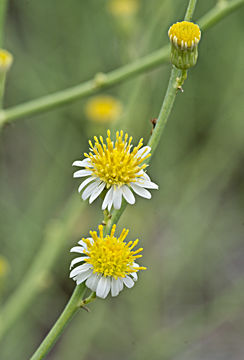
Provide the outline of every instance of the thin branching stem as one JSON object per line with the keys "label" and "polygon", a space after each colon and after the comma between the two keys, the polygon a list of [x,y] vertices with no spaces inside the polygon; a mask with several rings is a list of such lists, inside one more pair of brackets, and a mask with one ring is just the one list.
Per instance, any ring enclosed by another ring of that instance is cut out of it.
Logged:
{"label": "thin branching stem", "polygon": [[[145,72],[156,68],[169,61],[170,50],[170,46],[166,45],[162,49],[158,50],[127,65],[105,74],[99,74],[91,80],[67,89],[15,106],[0,112],[0,129],[3,125],[20,118],[44,112],[61,106],[90,95],[97,93],[102,90],[109,88],[126,80],[134,77]],[[204,31],[208,29],[232,12],[244,4],[244,0],[232,0],[221,6],[218,4],[201,18],[197,22]],[[191,1],[192,4],[189,11],[189,16],[192,16],[192,10],[194,1]]]}
{"label": "thin branching stem", "polygon": [[85,284],[83,283],[76,286],[74,291],[68,303],[60,316],[46,337],[39,347],[33,355],[30,360],[42,360],[45,356],[56,342],[59,337],[62,333],[64,329],[77,311],[80,309],[81,304],[81,300],[86,290]]}
{"label": "thin branching stem", "polygon": [[3,47],[3,43],[4,27],[6,14],[7,6],[7,0],[1,0],[0,3],[0,48]]}
{"label": "thin branching stem", "polygon": [[[83,285],[77,285],[69,302],[61,315],[47,336],[32,357],[31,360],[39,360],[44,358],[44,357],[55,343],[66,325],[80,306],[82,297],[84,293],[84,289]],[[178,91],[178,78],[181,72],[173,67],[165,97],[158,118],[157,124],[149,141],[148,144],[152,149],[152,154],[154,153],[159,143],[161,137],[164,131]],[[126,206],[123,204],[120,210],[113,212],[111,225],[118,221]],[[192,1],[190,0],[189,5],[187,10],[188,18],[191,18],[194,10],[196,1]],[[99,86],[103,87],[108,78],[108,75],[100,79],[103,79]],[[138,73],[138,67],[129,73],[131,74]],[[92,81],[92,86],[98,86],[95,79],[95,85]],[[129,77],[128,72],[123,75]],[[76,92],[75,98],[79,97]],[[242,5],[244,1],[239,1]],[[85,90],[89,93],[89,88]],[[68,100],[63,98],[64,102]],[[49,104],[49,108],[53,106]],[[94,88],[97,92],[97,88]],[[58,101],[61,99],[55,99]],[[132,66],[133,64],[128,66]]]}
{"label": "thin branching stem", "polygon": [[52,267],[61,251],[65,246],[65,243],[75,225],[79,220],[81,215],[80,211],[85,207],[83,202],[81,205],[75,196],[70,199],[65,206],[62,214],[59,220],[53,220],[46,230],[43,242],[30,268],[23,278],[23,280],[10,296],[0,310],[0,341],[4,337],[10,328],[14,325],[16,321],[32,303],[38,294],[45,290],[46,285],[45,285],[50,273]]}
{"label": "thin branching stem", "polygon": [[190,21],[192,18],[195,8],[197,1],[198,0],[190,0],[188,5],[184,20],[186,21]]}

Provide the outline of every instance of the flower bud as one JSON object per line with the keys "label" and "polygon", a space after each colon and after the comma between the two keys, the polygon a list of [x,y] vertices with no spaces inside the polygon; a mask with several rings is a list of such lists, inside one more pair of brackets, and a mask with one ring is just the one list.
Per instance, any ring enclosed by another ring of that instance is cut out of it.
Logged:
{"label": "flower bud", "polygon": [[168,33],[171,43],[171,61],[173,65],[182,70],[186,70],[195,65],[197,61],[198,53],[198,44],[201,37],[201,33],[200,29],[198,25],[191,22],[186,21],[182,21],[172,25],[169,30]]}

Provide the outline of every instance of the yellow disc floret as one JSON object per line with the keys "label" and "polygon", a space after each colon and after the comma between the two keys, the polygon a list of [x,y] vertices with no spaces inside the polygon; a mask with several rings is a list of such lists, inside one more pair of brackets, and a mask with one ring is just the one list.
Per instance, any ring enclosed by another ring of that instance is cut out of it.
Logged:
{"label": "yellow disc floret", "polygon": [[141,176],[139,172],[144,169],[147,165],[141,163],[151,155],[149,154],[145,155],[144,152],[138,154],[139,149],[143,146],[143,139],[140,139],[138,145],[131,150],[132,137],[128,138],[128,133],[123,134],[123,131],[117,131],[115,144],[111,139],[109,129],[107,132],[106,144],[101,135],[99,139],[95,136],[94,138],[95,142],[94,146],[90,140],[89,144],[92,151],[88,154],[83,154],[90,159],[91,166],[86,169],[93,172],[94,176],[105,182],[108,188],[112,185],[122,186],[122,185],[137,181]]}
{"label": "yellow disc floret", "polygon": [[128,230],[124,229],[118,239],[114,235],[116,229],[116,225],[112,226],[111,234],[104,237],[103,232],[103,226],[99,225],[99,237],[96,231],[92,231],[90,232],[92,239],[81,239],[87,244],[87,250],[84,251],[88,258],[84,260],[93,267],[93,273],[100,274],[105,277],[110,276],[114,277],[117,280],[119,276],[123,278],[127,275],[138,271],[139,270],[144,270],[147,268],[134,265],[136,259],[141,257],[140,252],[144,249],[133,250],[139,240],[131,241],[125,243],[124,241],[128,233]]}
{"label": "yellow disc floret", "polygon": [[180,48],[182,50],[193,49],[199,42],[201,37],[201,33],[200,29],[198,25],[191,22],[186,21],[182,21],[172,25],[169,30],[168,33],[170,40],[175,46]]}

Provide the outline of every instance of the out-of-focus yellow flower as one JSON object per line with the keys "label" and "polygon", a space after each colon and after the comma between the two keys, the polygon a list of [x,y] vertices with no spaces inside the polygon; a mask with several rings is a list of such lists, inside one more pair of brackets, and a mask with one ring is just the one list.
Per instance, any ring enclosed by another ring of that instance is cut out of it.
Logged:
{"label": "out-of-focus yellow flower", "polygon": [[9,271],[9,264],[7,260],[4,256],[0,255],[0,278],[4,278],[5,276]]}
{"label": "out-of-focus yellow flower", "polygon": [[139,6],[139,1],[137,0],[109,0],[108,5],[108,10],[112,15],[117,16],[129,16],[133,15],[138,12]]}
{"label": "out-of-focus yellow flower", "polygon": [[13,60],[13,56],[7,51],[3,49],[0,49],[0,72],[4,72],[4,73],[8,71],[12,64]]}
{"label": "out-of-focus yellow flower", "polygon": [[111,96],[104,95],[102,96],[97,96],[90,99],[87,103],[85,109],[86,116],[91,120],[98,123],[107,123],[115,121],[119,118],[122,113],[122,104],[115,98]]}

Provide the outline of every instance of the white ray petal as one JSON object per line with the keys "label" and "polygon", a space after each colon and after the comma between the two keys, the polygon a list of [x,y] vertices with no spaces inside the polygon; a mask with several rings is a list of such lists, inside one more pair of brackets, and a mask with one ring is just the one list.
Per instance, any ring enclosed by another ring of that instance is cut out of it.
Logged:
{"label": "white ray petal", "polygon": [[143,171],[143,173],[141,177],[142,179],[146,180],[151,181],[150,176],[149,178],[148,174]]}
{"label": "white ray petal", "polygon": [[134,281],[130,278],[132,277],[126,276],[127,277],[123,278],[123,281],[125,285],[129,288],[133,287],[134,285]]}
{"label": "white ray petal", "polygon": [[73,162],[72,166],[84,167],[91,166],[90,160],[89,159],[85,159],[81,161],[78,160]]}
{"label": "white ray petal", "polygon": [[96,178],[92,176],[93,177],[90,177],[84,180],[80,185],[78,189],[79,194],[83,188],[89,183],[93,180],[97,179]]}
{"label": "white ray petal", "polygon": [[111,285],[111,281],[109,277],[104,277],[102,276],[99,281],[97,286],[96,295],[99,297],[105,299],[108,294],[110,290]]}
{"label": "white ray petal", "polygon": [[103,181],[93,193],[90,198],[89,201],[90,204],[100,195],[104,188],[106,184]]}
{"label": "white ray petal", "polygon": [[112,186],[111,195],[111,200],[108,204],[108,207],[109,213],[113,205],[115,196],[116,187],[114,186]]}
{"label": "white ray petal", "polygon": [[134,281],[137,281],[138,280],[138,276],[136,272],[134,272],[130,274],[133,278]]}
{"label": "white ray petal", "polygon": [[112,201],[113,197],[113,187],[111,187],[107,192],[104,199],[102,206],[102,210],[105,210]]}
{"label": "white ray petal", "polygon": [[151,189],[158,189],[158,185],[150,181],[144,180],[139,178],[138,181],[134,182],[134,184],[144,188]]}
{"label": "white ray petal", "polygon": [[139,196],[149,199],[151,198],[151,195],[149,191],[139,186],[134,184],[135,183],[132,183],[130,184],[134,192],[138,194]]}
{"label": "white ray petal", "polygon": [[72,248],[71,248],[70,252],[84,253],[83,252],[84,249],[82,247],[76,246]]}
{"label": "white ray petal", "polygon": [[86,271],[91,268],[91,264],[84,263],[86,264],[83,264],[73,269],[70,273],[70,278],[71,278],[85,271]]}
{"label": "white ray petal", "polygon": [[141,177],[144,176],[145,172],[142,170],[141,170],[137,173],[136,174],[136,175]]}
{"label": "white ray petal", "polygon": [[77,275],[76,280],[77,285],[78,285],[83,282],[92,274],[92,270],[90,269]]}
{"label": "white ray petal", "polygon": [[70,265],[70,269],[76,264],[84,260],[84,257],[78,257],[72,260]]}
{"label": "white ray petal", "polygon": [[111,295],[114,297],[118,295],[119,293],[118,279],[117,281],[116,279],[112,277],[111,284]]}
{"label": "white ray petal", "polygon": [[138,156],[136,157],[140,157],[144,158],[145,157],[150,153],[151,149],[149,146],[145,146],[140,149],[138,151],[136,155]]}
{"label": "white ray petal", "polygon": [[74,173],[73,176],[75,178],[83,177],[88,176],[92,174],[92,171],[88,170],[86,170],[82,169],[84,170],[79,170]]}
{"label": "white ray petal", "polygon": [[87,245],[83,240],[79,240],[78,243],[80,245],[84,248],[87,249]]}
{"label": "white ray petal", "polygon": [[111,197],[109,202],[108,203],[108,211],[110,212],[111,209],[113,204],[114,196],[114,187],[112,187],[111,193]]}
{"label": "white ray petal", "polygon": [[113,203],[114,207],[114,208],[118,210],[119,209],[120,209],[122,201],[122,191],[121,187],[114,189]]}
{"label": "white ray petal", "polygon": [[86,286],[91,290],[95,292],[97,288],[97,285],[100,279],[100,275],[99,277],[98,275],[93,273],[86,281]]}
{"label": "white ray petal", "polygon": [[123,280],[120,278],[118,278],[117,281],[119,292],[122,291],[123,287]]}
{"label": "white ray petal", "polygon": [[135,202],[135,198],[132,192],[127,185],[123,185],[122,188],[123,197],[124,197],[126,201],[130,204],[134,204]]}
{"label": "white ray petal", "polygon": [[91,196],[91,195],[96,189],[99,185],[100,184],[100,180],[96,180],[96,181],[89,185],[87,187],[83,192],[82,195],[82,199],[85,200]]}

